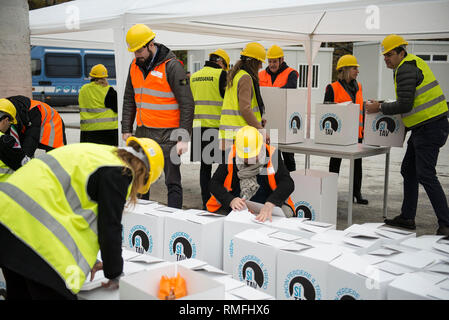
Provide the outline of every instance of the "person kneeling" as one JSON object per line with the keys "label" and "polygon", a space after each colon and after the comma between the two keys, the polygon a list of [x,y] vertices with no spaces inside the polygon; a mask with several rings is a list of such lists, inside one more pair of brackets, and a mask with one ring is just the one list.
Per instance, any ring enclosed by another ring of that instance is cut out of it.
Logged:
{"label": "person kneeling", "polygon": [[212,178],[209,185],[209,190],[212,196],[207,203],[207,211],[216,212],[221,208],[221,212],[225,211],[226,214],[233,210],[239,211],[247,208],[245,201],[248,200],[264,204],[256,219],[262,222],[268,219],[272,222],[272,211],[275,206],[281,207],[286,217],[291,217],[295,215],[294,205],[289,196],[294,190],[294,183],[283,163],[276,148],[263,142],[263,136],[255,127],[245,126],[237,132],[235,142],[229,152],[227,163],[219,165]]}

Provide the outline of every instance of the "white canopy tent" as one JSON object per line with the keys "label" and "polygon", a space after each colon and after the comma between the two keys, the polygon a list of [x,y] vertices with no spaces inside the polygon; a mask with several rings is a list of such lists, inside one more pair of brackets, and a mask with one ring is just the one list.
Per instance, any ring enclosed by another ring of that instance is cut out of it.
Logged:
{"label": "white canopy tent", "polygon": [[449,0],[393,0],[370,1],[364,0],[307,0],[303,1],[287,0],[230,0],[212,5],[210,0],[154,0],[150,1],[138,0],[102,0],[92,1],[78,0],[59,5],[31,11],[30,16],[31,43],[37,45],[79,46],[93,48],[114,48],[116,57],[117,89],[119,96],[119,118],[127,72],[131,56],[127,51],[125,40],[126,32],[134,23],[146,23],[157,33],[156,41],[160,41],[172,49],[180,49],[230,47],[240,43],[242,47],[248,42],[257,40],[267,47],[275,43],[279,45],[296,44],[304,44],[309,64],[307,120],[307,137],[310,138],[310,123],[311,69],[313,60],[322,42],[382,40],[386,35],[393,33],[402,35],[407,39],[449,38]]}

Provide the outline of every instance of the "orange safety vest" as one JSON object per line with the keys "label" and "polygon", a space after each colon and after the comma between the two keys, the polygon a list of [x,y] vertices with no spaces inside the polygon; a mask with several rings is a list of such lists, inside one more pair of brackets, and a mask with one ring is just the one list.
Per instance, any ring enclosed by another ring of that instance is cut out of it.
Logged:
{"label": "orange safety vest", "polygon": [[265,69],[259,72],[259,85],[262,87],[282,87],[287,84],[289,74],[293,71],[297,74],[297,77],[299,77],[298,72],[292,68],[288,67],[283,71],[279,74],[277,76],[274,83],[272,83],[272,79],[271,76]]}
{"label": "orange safety vest", "polygon": [[[275,150],[275,148],[269,145],[265,144],[269,154],[269,161],[267,167],[268,182],[270,187],[273,191],[277,188],[277,184],[275,178],[275,172],[272,163],[272,156]],[[225,179],[224,186],[228,191],[232,191],[232,185],[233,169],[234,165],[233,164],[233,160],[236,155],[236,148],[235,144],[234,144],[230,153],[228,157],[228,174]],[[221,203],[212,195],[208,201],[206,205],[208,212],[215,212],[221,207]],[[293,202],[290,197],[288,197],[287,204],[291,207],[293,211],[293,215],[296,216],[295,207]]]}
{"label": "orange safety vest", "polygon": [[136,121],[138,126],[143,126],[153,128],[178,128],[180,123],[180,112],[178,102],[173,93],[167,79],[166,68],[166,64],[170,59],[163,62],[154,68],[145,79],[142,72],[136,63],[136,59],[134,59],[130,69],[130,75],[135,94],[135,100],[137,109],[136,116]]}
{"label": "orange safety vest", "polygon": [[39,108],[41,115],[41,120],[40,143],[47,146],[54,148],[62,147],[64,144],[64,136],[63,123],[61,117],[57,111],[53,108],[47,104],[43,102],[35,100],[31,100],[30,109],[31,110],[35,107]]}
{"label": "orange safety vest", "polygon": [[[352,99],[348,93],[346,91],[339,81],[336,81],[331,84],[334,94],[334,102],[336,103],[340,103],[350,101],[352,101]],[[358,90],[356,94],[356,99],[354,103],[359,104],[360,108],[359,117],[359,133],[358,138],[363,138],[364,122],[363,99],[362,88],[361,83],[357,82],[358,86]]]}

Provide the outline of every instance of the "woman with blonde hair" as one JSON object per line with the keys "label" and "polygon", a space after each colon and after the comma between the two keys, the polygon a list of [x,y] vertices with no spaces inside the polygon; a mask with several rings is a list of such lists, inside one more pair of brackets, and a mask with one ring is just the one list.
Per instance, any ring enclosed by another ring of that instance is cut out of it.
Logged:
{"label": "woman with blonde hair", "polygon": [[[350,101],[359,105],[360,109],[359,116],[359,126],[358,135],[359,143],[361,143],[363,138],[364,120],[364,104],[361,84],[356,80],[359,72],[358,68],[359,66],[356,59],[353,55],[344,55],[337,61],[337,76],[338,80],[330,84],[326,87],[326,91],[324,99],[324,103],[340,103]],[[358,204],[368,205],[368,200],[363,198],[361,194],[362,174],[362,158],[354,160],[354,186],[353,197]],[[339,174],[341,162],[341,158],[330,158],[329,171]]]}
{"label": "woman with blonde hair", "polygon": [[[152,183],[158,179],[164,167],[164,158],[160,146],[152,139],[129,137],[126,147],[116,147],[89,143],[71,144],[51,151],[38,158],[33,159],[10,176],[7,182],[0,184],[0,264],[6,281],[7,291],[7,299],[74,299],[90,273],[92,281],[96,271],[103,269],[105,277],[110,280],[102,285],[105,287],[117,287],[119,279],[123,271],[122,248],[122,214],[127,198],[131,204],[136,204],[138,194],[146,193]],[[98,250],[101,250],[101,262],[97,261]]]}
{"label": "woman with blonde hair", "polygon": [[78,98],[80,111],[80,142],[88,142],[118,146],[118,126],[117,103],[117,93],[114,88],[110,86],[107,80],[108,75],[108,71],[103,64],[98,64],[92,67],[89,74],[91,81],[81,87]]}
{"label": "woman with blonde hair", "polygon": [[241,128],[248,125],[259,129],[263,129],[262,122],[262,115],[264,111],[263,101],[260,94],[258,72],[262,67],[262,63],[265,62],[266,52],[263,46],[257,42],[247,43],[241,54],[240,58],[230,71],[227,80],[227,85],[221,112],[219,132],[220,147],[223,150],[230,148],[234,142],[236,132]]}

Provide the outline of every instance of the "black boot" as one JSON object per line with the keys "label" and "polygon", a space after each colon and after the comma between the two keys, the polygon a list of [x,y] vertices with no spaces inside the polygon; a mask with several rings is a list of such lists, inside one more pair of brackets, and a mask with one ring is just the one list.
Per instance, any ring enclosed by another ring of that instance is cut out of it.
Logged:
{"label": "black boot", "polygon": [[385,224],[392,226],[400,227],[408,229],[415,230],[416,228],[415,222],[414,219],[406,219],[400,216],[397,216],[392,219],[386,219],[384,220]]}
{"label": "black boot", "polygon": [[364,205],[368,205],[369,201],[366,199],[362,198],[362,196],[359,192],[359,194],[354,194],[354,198],[356,203]]}

